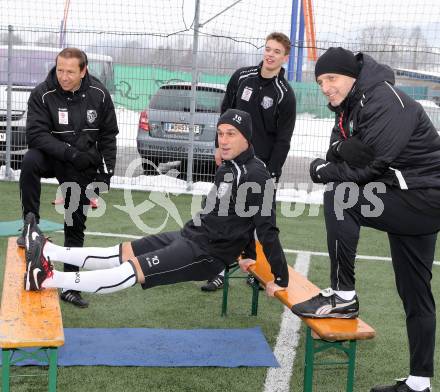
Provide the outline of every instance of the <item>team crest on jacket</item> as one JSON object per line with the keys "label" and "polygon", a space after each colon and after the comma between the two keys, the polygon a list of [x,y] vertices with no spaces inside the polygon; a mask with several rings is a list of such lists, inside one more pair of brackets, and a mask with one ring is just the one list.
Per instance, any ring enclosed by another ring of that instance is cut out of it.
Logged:
{"label": "team crest on jacket", "polygon": [[264,96],[262,101],[261,104],[264,109],[267,109],[273,106],[273,99],[271,97],[265,96]]}
{"label": "team crest on jacket", "polygon": [[97,116],[97,114],[96,110],[87,110],[87,119],[88,123],[92,123],[96,120]]}
{"label": "team crest on jacket", "polygon": [[222,198],[228,191],[231,184],[232,183],[221,182],[217,190],[217,198]]}

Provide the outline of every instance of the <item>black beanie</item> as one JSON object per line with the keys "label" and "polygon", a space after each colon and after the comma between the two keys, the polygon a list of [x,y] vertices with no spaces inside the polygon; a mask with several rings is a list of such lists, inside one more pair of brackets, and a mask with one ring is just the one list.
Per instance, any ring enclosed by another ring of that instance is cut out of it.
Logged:
{"label": "black beanie", "polygon": [[252,120],[250,115],[246,112],[241,110],[235,109],[229,109],[221,115],[217,123],[217,127],[221,124],[226,124],[231,125],[238,129],[243,135],[249,143],[251,143],[252,133]]}
{"label": "black beanie", "polygon": [[360,70],[360,66],[356,59],[355,55],[352,52],[341,47],[330,47],[326,52],[319,57],[316,63],[315,68],[315,79],[319,77],[320,75],[328,73],[338,74],[347,76],[352,77],[356,79],[358,77]]}

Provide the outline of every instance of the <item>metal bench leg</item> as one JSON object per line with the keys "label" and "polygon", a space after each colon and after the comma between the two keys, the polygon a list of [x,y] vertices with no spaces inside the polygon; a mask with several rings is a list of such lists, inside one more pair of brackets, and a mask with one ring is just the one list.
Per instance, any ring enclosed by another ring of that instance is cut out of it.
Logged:
{"label": "metal bench leg", "polygon": [[56,348],[48,348],[47,350],[49,353],[49,392],[56,392],[57,384],[57,359],[58,349]]}
{"label": "metal bench leg", "polygon": [[347,379],[347,386],[346,391],[349,392],[353,392],[354,382],[355,363],[356,351],[356,340],[351,340],[349,343],[349,347],[347,351],[348,360]]}
{"label": "metal bench leg", "polygon": [[2,349],[2,391],[5,392],[9,392],[9,387],[10,387],[9,383],[10,377],[10,362],[11,350],[7,349]]}
{"label": "metal bench leg", "polygon": [[222,309],[221,316],[226,316],[227,312],[228,293],[229,287],[229,268],[227,267],[225,268],[224,277],[223,295],[222,302]]}
{"label": "metal bench leg", "polygon": [[314,362],[314,343],[310,328],[307,326],[306,335],[305,360],[304,373],[304,392],[312,392],[313,384],[312,385],[313,380]]}
{"label": "metal bench leg", "polygon": [[255,277],[252,286],[252,291],[253,289],[252,296],[251,315],[253,316],[257,316],[258,309],[259,289],[259,282]]}

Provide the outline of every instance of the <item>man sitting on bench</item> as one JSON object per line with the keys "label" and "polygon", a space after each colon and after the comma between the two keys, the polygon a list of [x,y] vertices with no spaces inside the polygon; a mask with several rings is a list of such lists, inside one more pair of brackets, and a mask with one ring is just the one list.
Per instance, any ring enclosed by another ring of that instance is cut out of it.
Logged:
{"label": "man sitting on bench", "polygon": [[356,55],[342,48],[330,48],[318,59],[315,69],[316,80],[329,102],[329,108],[336,113],[336,123],[331,136],[331,144],[325,160],[318,158],[310,164],[310,174],[313,182],[328,184],[324,197],[324,210],[331,267],[331,288],[322,291],[318,296],[292,307],[292,311],[302,317],[327,317],[348,318],[357,316],[359,305],[355,290],[354,264],[361,225],[388,232],[397,289],[404,305],[410,354],[410,377],[390,386],[374,387],[370,392],[391,392],[430,391],[430,379],[433,375],[433,363],[436,323],[435,304],[431,289],[432,270],[437,233],[440,229],[440,137],[421,105],[393,86],[394,74],[390,67],[378,63],[368,55],[360,53]]}
{"label": "man sitting on bench", "polygon": [[[288,286],[288,271],[285,256],[278,237],[279,231],[275,224],[275,211],[273,201],[274,183],[262,162],[256,158],[250,142],[252,133],[252,123],[248,113],[230,108],[219,119],[217,126],[219,146],[224,162],[217,170],[214,185],[207,198],[204,208],[179,231],[148,236],[137,240],[106,248],[65,248],[49,242],[39,230],[32,215],[26,217],[26,252],[27,270],[25,281],[25,290],[40,290],[44,288],[59,288],[98,293],[110,293],[132,286],[139,282],[144,290],[156,286],[193,280],[200,281],[208,279],[222,271],[228,263],[242,255],[241,267],[245,270],[255,262],[255,246],[248,246],[255,229],[276,279],[265,286],[268,296]],[[72,264],[92,271],[64,273],[53,269],[52,261]]]}

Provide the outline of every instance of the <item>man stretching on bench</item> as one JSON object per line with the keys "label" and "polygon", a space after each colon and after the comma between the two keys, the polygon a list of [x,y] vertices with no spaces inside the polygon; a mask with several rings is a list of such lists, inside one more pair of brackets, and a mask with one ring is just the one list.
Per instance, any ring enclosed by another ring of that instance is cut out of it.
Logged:
{"label": "man stretching on bench", "polygon": [[[393,385],[373,387],[370,392],[429,392],[434,369],[433,365],[436,324],[435,304],[431,288],[432,269],[437,235],[440,228],[440,137],[421,105],[394,86],[394,74],[390,67],[378,63],[371,57],[362,53],[356,55],[342,48],[329,48],[318,60],[315,67],[316,80],[329,102],[329,108],[337,115],[331,138],[331,144],[325,160],[318,158],[310,164],[312,182],[328,184],[324,197],[324,211],[327,233],[327,241],[331,264],[331,288],[322,291],[318,296],[294,306],[292,310],[298,316],[320,318],[326,317],[349,318],[358,316],[359,304],[355,289],[355,259],[361,225],[387,232],[389,240],[397,290],[405,311],[410,357],[409,376]],[[387,309],[378,309],[386,318]]]}
{"label": "man stretching on bench", "polygon": [[[224,162],[217,170],[214,185],[208,196],[204,208],[179,231],[163,233],[105,248],[94,247],[74,248],[61,247],[48,241],[40,231],[32,214],[26,216],[26,262],[25,289],[34,291],[46,288],[59,288],[98,293],[109,293],[133,286],[138,282],[144,290],[155,286],[195,280],[199,281],[206,280],[217,274],[241,255],[240,267],[244,271],[255,262],[254,229],[263,246],[264,252],[270,264],[275,280],[267,284],[266,291],[269,296],[288,286],[288,272],[286,260],[278,236],[279,231],[275,223],[275,209],[273,203],[274,183],[264,165],[255,155],[251,145],[252,125],[250,115],[242,110],[229,109],[219,119],[217,126],[219,146]],[[52,261],[72,264],[92,271],[80,272],[61,272],[53,269]]]}

